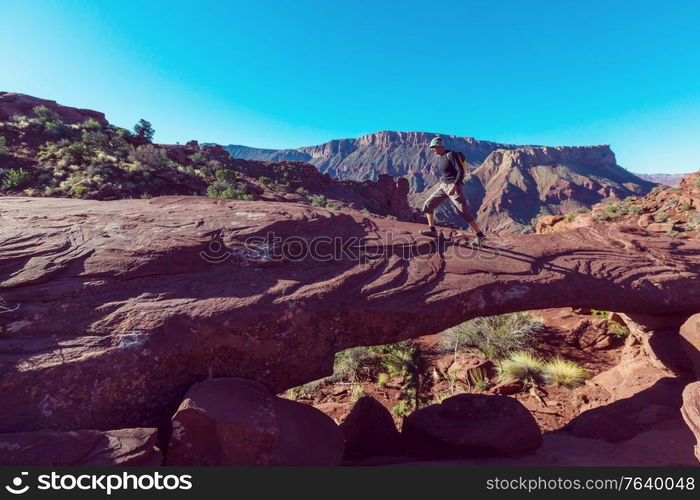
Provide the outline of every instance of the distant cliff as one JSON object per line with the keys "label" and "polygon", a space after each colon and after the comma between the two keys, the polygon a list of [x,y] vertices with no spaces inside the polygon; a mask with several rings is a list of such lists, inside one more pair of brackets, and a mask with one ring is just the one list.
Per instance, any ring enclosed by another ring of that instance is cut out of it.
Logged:
{"label": "distant cliff", "polygon": [[[558,214],[588,208],[606,198],[622,198],[646,193],[656,185],[636,176],[617,165],[614,153],[608,145],[572,147],[521,146],[483,141],[468,137],[442,135],[447,148],[465,153],[472,176],[465,184],[465,192],[482,225],[489,230],[506,230],[529,231],[533,229],[533,220],[543,214]],[[284,150],[267,150],[235,146],[224,146],[234,157],[264,160],[290,160],[310,162],[322,172],[341,179],[375,179],[382,174],[408,178],[411,204],[419,208],[440,176],[436,169],[437,157],[426,148],[435,133],[382,131],[353,139],[334,140],[321,145]],[[446,203],[438,212],[438,219],[461,226],[465,225]]]}

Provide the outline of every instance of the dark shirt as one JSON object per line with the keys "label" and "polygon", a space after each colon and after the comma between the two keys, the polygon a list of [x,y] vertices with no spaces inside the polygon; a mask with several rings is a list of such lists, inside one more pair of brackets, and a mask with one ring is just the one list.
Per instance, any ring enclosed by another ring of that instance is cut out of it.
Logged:
{"label": "dark shirt", "polygon": [[463,182],[464,174],[464,168],[466,168],[465,158],[462,153],[449,150],[445,150],[444,154],[440,156],[438,163],[442,181],[447,184],[460,184]]}

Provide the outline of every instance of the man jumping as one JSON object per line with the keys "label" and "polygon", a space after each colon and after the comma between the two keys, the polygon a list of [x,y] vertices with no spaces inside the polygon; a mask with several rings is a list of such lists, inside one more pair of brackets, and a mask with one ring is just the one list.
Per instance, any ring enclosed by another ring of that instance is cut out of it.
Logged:
{"label": "man jumping", "polygon": [[428,229],[421,231],[423,235],[434,237],[438,236],[434,221],[434,210],[442,203],[449,198],[459,213],[477,234],[470,242],[472,246],[479,246],[486,237],[470,214],[468,205],[462,190],[463,181],[466,167],[465,156],[461,153],[446,149],[442,138],[438,136],[431,140],[429,147],[432,152],[440,156],[439,167],[441,174],[441,181],[435,190],[426,201],[423,207],[423,211],[426,215],[429,225]]}

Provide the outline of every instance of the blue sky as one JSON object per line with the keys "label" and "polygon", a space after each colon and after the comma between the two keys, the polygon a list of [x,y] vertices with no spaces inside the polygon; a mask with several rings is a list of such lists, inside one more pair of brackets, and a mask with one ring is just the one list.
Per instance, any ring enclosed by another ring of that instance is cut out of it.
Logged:
{"label": "blue sky", "polygon": [[700,2],[692,1],[439,1],[245,1],[64,1],[0,0],[0,90],[16,91],[105,112],[111,123],[129,127],[142,117],[152,121],[159,142],[196,140],[275,148],[296,147],[383,130],[417,130],[469,136],[501,142],[555,145],[611,144],[622,166],[638,172],[684,172],[700,169]]}

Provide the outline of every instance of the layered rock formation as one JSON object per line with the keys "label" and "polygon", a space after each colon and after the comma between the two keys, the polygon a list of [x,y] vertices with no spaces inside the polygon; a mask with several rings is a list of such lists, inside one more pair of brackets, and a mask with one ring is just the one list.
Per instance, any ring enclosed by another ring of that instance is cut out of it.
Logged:
{"label": "layered rock formation", "polygon": [[86,109],[82,109],[61,105],[54,101],[35,97],[20,93],[8,92],[0,92],[0,121],[5,121],[10,119],[14,115],[25,115],[32,114],[33,107],[40,106],[44,106],[56,112],[63,122],[70,124],[79,123],[89,119],[95,120],[103,124],[108,124],[104,114],[97,111]]}
{"label": "layered rock formation", "polygon": [[239,376],[258,380],[275,393],[330,374],[335,353],[351,346],[384,343],[435,333],[473,317],[547,307],[578,306],[632,312],[690,315],[700,308],[700,243],[650,235],[634,227],[589,228],[546,235],[507,235],[477,253],[457,237],[451,241],[416,238],[419,225],[288,203],[229,201],[192,197],[166,197],[149,200],[101,201],[8,197],[0,199],[0,277],[0,296],[6,305],[0,314],[0,432],[14,432],[41,429],[111,429],[166,424],[193,383],[209,377]]}

